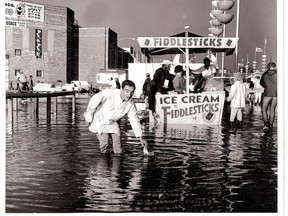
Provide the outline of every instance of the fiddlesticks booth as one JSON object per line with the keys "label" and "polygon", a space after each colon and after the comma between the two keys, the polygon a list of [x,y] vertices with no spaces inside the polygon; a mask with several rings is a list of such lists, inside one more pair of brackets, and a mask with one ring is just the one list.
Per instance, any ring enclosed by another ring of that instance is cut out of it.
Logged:
{"label": "fiddlesticks booth", "polygon": [[[213,76],[206,83],[204,91],[200,93],[189,93],[189,84],[187,81],[186,94],[156,94],[156,112],[159,116],[159,122],[171,124],[199,124],[220,125],[224,106],[225,94],[223,80],[223,76],[219,77]],[[138,37],[137,40],[143,51],[151,55],[176,54],[183,53],[186,57],[186,62],[184,63],[186,67],[186,77],[189,77],[189,69],[197,67],[198,64],[189,63],[189,53],[221,52],[229,53],[232,54],[239,38],[233,38],[203,37],[195,35],[189,36],[189,32],[185,32],[185,37],[179,37],[180,34],[170,37]],[[146,64],[145,68],[149,68]],[[150,63],[145,63],[149,65]]]}

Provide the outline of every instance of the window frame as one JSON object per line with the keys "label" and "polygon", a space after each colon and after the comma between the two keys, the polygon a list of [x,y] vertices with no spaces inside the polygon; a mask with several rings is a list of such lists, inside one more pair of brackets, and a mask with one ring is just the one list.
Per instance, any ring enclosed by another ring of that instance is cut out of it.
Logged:
{"label": "window frame", "polygon": [[22,54],[22,50],[20,49],[15,49],[15,56],[21,56]]}
{"label": "window frame", "polygon": [[17,77],[20,72],[24,72],[23,71],[22,69],[15,69],[14,72],[14,76]]}
{"label": "window frame", "polygon": [[[35,73],[35,78],[44,78],[44,70],[36,70]],[[38,76],[38,74],[39,73],[42,75]]]}

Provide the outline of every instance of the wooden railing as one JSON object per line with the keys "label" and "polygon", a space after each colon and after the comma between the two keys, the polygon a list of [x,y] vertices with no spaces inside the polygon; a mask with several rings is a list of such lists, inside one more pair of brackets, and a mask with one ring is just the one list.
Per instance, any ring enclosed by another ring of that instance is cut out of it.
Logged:
{"label": "wooden railing", "polygon": [[51,110],[52,98],[54,98],[54,104],[53,102],[54,108],[54,112],[57,112],[57,97],[63,96],[67,96],[71,95],[72,99],[72,113],[75,113],[76,100],[75,93],[74,91],[70,91],[52,92],[32,92],[34,91],[26,92],[10,91],[6,91],[6,100],[8,100],[8,120],[13,123],[13,111],[17,111],[18,109],[18,99],[22,99],[35,98],[36,100],[36,105],[35,110],[37,116],[39,113],[39,98],[46,98],[46,112],[47,122],[50,122],[51,116]]}

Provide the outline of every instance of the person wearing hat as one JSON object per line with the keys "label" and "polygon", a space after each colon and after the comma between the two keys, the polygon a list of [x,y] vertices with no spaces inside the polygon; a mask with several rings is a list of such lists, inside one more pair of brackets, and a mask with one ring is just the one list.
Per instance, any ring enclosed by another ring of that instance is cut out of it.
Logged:
{"label": "person wearing hat", "polygon": [[169,73],[171,66],[173,63],[172,62],[167,60],[163,60],[160,64],[161,64],[161,67],[156,70],[153,76],[148,96],[149,110],[151,110],[154,118],[155,122],[157,122],[156,117],[157,119],[158,115],[156,112],[156,106],[155,108],[156,102],[155,96],[157,92],[158,92],[162,94],[167,94],[169,90],[170,91],[174,90],[173,84],[172,82],[174,77],[175,76]]}
{"label": "person wearing hat", "polygon": [[146,78],[143,85],[142,90],[144,96],[145,108],[148,109],[149,109],[148,94],[150,89],[151,83],[152,79],[151,81],[150,74],[148,73],[146,73]]}
{"label": "person wearing hat", "polygon": [[173,84],[175,91],[179,94],[183,94],[185,90],[186,86],[186,82],[185,79],[182,74],[184,73],[183,66],[181,65],[177,65],[174,69],[175,74],[176,74],[173,80]]}
{"label": "person wearing hat", "polygon": [[260,80],[260,84],[264,89],[262,103],[262,117],[264,122],[264,126],[263,130],[266,131],[272,130],[275,117],[275,111],[277,104],[277,74],[276,63],[273,62],[269,62],[267,66],[267,70],[263,73]]}
{"label": "person wearing hat", "polygon": [[234,83],[231,87],[227,101],[230,102],[231,111],[230,112],[230,130],[234,132],[235,133],[238,127],[237,126],[234,121],[236,117],[238,121],[240,130],[241,129],[243,129],[243,120],[242,122],[243,116],[242,110],[246,105],[246,101],[247,93],[245,84],[243,82],[243,78],[240,72],[234,74]]}

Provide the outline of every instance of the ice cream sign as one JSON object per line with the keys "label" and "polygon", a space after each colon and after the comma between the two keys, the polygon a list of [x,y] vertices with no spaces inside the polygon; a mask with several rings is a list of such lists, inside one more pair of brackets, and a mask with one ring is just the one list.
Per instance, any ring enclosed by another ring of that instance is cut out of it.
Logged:
{"label": "ice cream sign", "polygon": [[166,123],[185,124],[212,124],[216,125],[221,123],[222,113],[224,104],[225,96],[225,92],[221,93],[219,92],[215,93],[211,92],[204,92],[200,94],[188,94],[166,95],[156,95],[156,111],[159,115],[162,122]]}
{"label": "ice cream sign", "polygon": [[171,48],[175,47],[188,48],[235,48],[238,38],[234,38],[228,37],[228,38],[206,37],[138,37],[137,40],[141,48],[158,48],[167,47]]}

